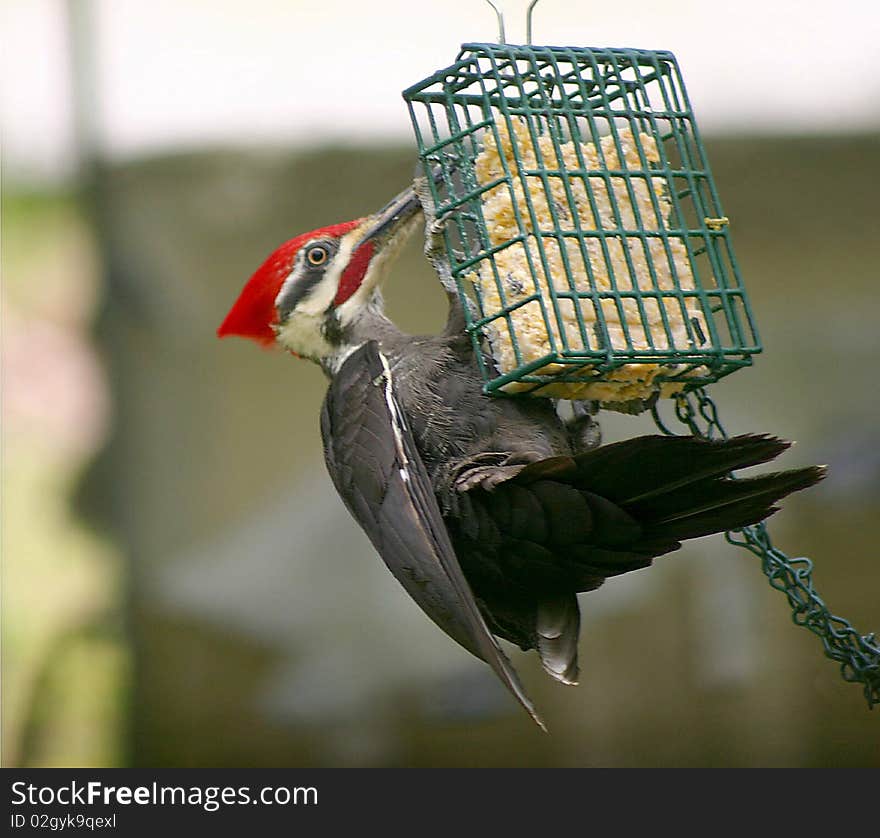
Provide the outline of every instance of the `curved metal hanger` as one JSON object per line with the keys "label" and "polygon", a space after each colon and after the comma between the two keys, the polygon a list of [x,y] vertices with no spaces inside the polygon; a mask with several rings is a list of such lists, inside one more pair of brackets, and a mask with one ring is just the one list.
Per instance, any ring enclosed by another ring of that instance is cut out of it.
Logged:
{"label": "curved metal hanger", "polygon": [[[499,8],[493,0],[485,0],[492,8],[496,15],[498,23],[499,38],[498,43],[505,44],[506,40],[504,20],[504,14]],[[540,0],[531,0],[526,13],[526,34],[527,44],[531,46],[532,40],[532,23],[533,9]]]}

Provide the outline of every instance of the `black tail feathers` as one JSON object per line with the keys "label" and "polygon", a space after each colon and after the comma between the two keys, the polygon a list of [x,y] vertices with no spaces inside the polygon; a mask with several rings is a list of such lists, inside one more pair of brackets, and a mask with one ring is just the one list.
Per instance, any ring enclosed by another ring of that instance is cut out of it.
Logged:
{"label": "black tail feathers", "polygon": [[824,467],[810,467],[740,479],[730,478],[731,471],[768,462],[790,447],[790,443],[765,435],[742,435],[726,440],[709,441],[691,437],[646,436],[602,447],[578,456],[576,485],[611,500],[639,521],[644,531],[634,549],[658,554],[673,549],[683,540],[755,524],[777,511],[777,502],[788,495],[813,485],[826,476]]}

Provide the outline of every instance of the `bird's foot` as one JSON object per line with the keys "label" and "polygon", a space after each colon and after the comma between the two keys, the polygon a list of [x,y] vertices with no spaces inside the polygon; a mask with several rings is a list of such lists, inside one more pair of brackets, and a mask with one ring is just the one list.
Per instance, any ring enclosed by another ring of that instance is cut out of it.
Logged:
{"label": "bird's foot", "polygon": [[543,459],[539,453],[519,452],[511,454],[487,454],[468,460],[462,467],[455,479],[454,486],[458,492],[466,492],[479,488],[489,491],[494,490],[497,486],[514,478],[529,464]]}

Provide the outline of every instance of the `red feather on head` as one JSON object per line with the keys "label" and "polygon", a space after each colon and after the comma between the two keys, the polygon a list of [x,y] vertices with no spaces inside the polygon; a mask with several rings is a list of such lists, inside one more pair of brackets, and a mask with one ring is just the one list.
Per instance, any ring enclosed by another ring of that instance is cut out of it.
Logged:
{"label": "red feather on head", "polygon": [[285,242],[274,251],[250,278],[217,331],[218,337],[237,336],[251,339],[265,346],[271,346],[275,340],[274,326],[277,322],[276,298],[293,267],[297,252],[309,241],[316,238],[339,238],[358,226],[363,219],[357,219],[306,233]]}

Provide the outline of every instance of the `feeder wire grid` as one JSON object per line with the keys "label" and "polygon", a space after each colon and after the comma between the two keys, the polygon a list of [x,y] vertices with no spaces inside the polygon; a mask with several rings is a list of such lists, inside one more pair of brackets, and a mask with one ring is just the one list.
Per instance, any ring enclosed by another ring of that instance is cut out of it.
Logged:
{"label": "feeder wire grid", "polygon": [[728,234],[728,228],[675,57],[664,51],[523,46],[465,43],[454,64],[404,91],[423,168],[429,173],[426,210],[443,227],[444,253],[480,363],[487,394],[515,393],[618,402],[655,393],[668,396],[710,383],[751,362],[761,347]]}

